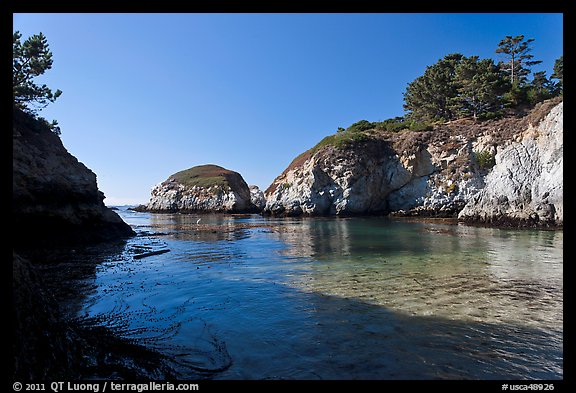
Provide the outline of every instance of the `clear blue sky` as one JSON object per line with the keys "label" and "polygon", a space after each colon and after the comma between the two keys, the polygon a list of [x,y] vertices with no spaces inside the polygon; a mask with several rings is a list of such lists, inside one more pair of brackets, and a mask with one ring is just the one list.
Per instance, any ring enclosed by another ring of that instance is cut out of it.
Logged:
{"label": "clear blue sky", "polygon": [[46,35],[54,57],[53,67],[39,81],[64,92],[58,100],[40,113],[49,120],[57,119],[61,127],[63,143],[68,150],[97,174],[99,188],[105,193],[107,205],[147,203],[152,187],[173,173],[200,164],[213,163],[241,173],[247,182],[265,189],[297,155],[316,144],[321,138],[362,119],[376,121],[403,115],[403,94],[407,85],[443,56],[455,52],[499,60],[495,50],[503,36],[521,34],[534,39],[532,55],[543,63],[532,70],[551,74],[554,62],[563,52],[563,14],[217,14],[13,14],[14,30],[19,30],[25,38],[40,31]]}

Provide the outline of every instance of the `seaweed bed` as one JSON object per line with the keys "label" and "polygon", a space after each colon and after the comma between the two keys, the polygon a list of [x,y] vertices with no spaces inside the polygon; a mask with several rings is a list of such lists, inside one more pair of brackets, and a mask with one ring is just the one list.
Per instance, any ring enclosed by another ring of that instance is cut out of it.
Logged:
{"label": "seaweed bed", "polygon": [[[97,266],[107,257],[124,249],[126,242],[115,242],[83,247],[73,248],[17,250],[13,252],[12,325],[13,368],[11,374],[15,380],[71,379],[76,380],[166,380],[194,376],[198,379],[209,379],[220,370],[203,368],[170,357],[150,347],[123,336],[114,328],[94,319],[78,317],[76,313],[79,302],[89,285]],[[230,364],[225,362],[223,368]]]}

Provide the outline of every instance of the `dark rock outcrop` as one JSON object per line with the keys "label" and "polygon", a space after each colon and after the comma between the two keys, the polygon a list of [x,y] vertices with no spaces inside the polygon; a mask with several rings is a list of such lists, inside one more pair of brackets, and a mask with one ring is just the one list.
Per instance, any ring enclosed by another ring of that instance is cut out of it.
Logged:
{"label": "dark rock outcrop", "polygon": [[47,127],[29,115],[19,110],[14,110],[13,129],[13,191],[12,210],[14,246],[49,245],[97,242],[132,236],[134,232],[117,214],[103,204],[104,194],[97,189],[96,175],[67,151],[59,138]]}
{"label": "dark rock outcrop", "polygon": [[[93,334],[82,335],[69,319],[62,316],[58,302],[44,284],[49,279],[36,269],[58,246],[81,245],[125,238],[135,234],[131,228],[114,212],[103,204],[104,195],[97,188],[96,175],[68,152],[57,135],[47,126],[30,115],[16,109],[13,113],[13,176],[12,223],[11,227],[13,250],[12,305],[12,325],[13,375],[15,380],[75,379],[84,376],[83,372],[96,363],[95,356],[107,356],[97,345],[87,345]],[[34,259],[20,257],[21,253],[35,255]]]}
{"label": "dark rock outcrop", "polygon": [[12,274],[12,317],[13,333],[11,342],[14,355],[14,367],[13,374],[15,378],[46,380],[55,378],[70,377],[69,372],[74,362],[73,356],[78,352],[75,346],[71,329],[66,324],[62,324],[58,310],[58,305],[42,285],[42,281],[30,262],[13,253]]}
{"label": "dark rock outcrop", "polygon": [[13,361],[11,373],[13,380],[23,381],[103,379],[152,380],[178,379],[178,365],[170,358],[127,339],[118,337],[108,328],[77,319],[72,319],[63,312],[37,264],[14,253],[12,267],[13,271],[12,286],[12,341]]}
{"label": "dark rock outcrop", "polygon": [[152,188],[150,201],[143,210],[155,212],[191,212],[242,213],[252,213],[261,211],[258,207],[254,205],[250,189],[240,174],[216,165],[209,164],[194,167],[181,171],[169,176],[167,180]]}

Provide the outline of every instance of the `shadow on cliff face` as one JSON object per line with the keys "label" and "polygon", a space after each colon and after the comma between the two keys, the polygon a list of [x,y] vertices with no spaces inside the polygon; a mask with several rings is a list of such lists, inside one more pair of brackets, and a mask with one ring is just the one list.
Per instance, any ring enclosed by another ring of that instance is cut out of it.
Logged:
{"label": "shadow on cliff face", "polygon": [[[115,252],[114,247],[122,247],[118,241],[135,235],[134,231],[115,213],[103,204],[104,194],[98,190],[95,174],[67,151],[59,138],[48,126],[31,115],[15,108],[13,112],[12,173],[12,204],[10,232],[12,236],[13,259],[12,307],[13,325],[12,344],[14,359],[12,374],[19,379],[81,378],[91,363],[106,365],[114,356],[105,355],[110,345],[124,348],[125,360],[116,359],[116,365],[126,364],[131,350],[136,353],[139,348],[124,345],[105,330],[89,332],[75,325],[61,309],[60,299],[67,296],[71,298],[82,293],[83,289],[78,283],[95,272],[96,263],[94,259],[75,258],[79,253],[72,249],[56,249],[57,246],[73,245],[78,250],[85,250],[88,244],[111,241],[106,252]],[[138,375],[137,367],[143,376],[149,368],[134,358],[134,370],[118,367],[118,375]],[[105,377],[115,374],[101,374]],[[154,358],[150,352],[148,359]]]}

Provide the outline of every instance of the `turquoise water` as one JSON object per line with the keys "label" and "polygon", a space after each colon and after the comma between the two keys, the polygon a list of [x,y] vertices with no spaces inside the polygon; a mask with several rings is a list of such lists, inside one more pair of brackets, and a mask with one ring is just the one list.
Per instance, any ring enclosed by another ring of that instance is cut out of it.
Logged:
{"label": "turquoise water", "polygon": [[[445,223],[372,218],[320,219],[269,219],[258,216],[160,215],[119,210],[120,215],[140,234],[115,255],[108,258],[98,267],[91,289],[82,300],[80,316],[94,318],[125,336],[171,356],[184,378],[202,374],[209,378],[222,379],[563,379],[563,231],[517,231],[481,228]],[[170,250],[162,254],[137,258],[143,252]]]}

